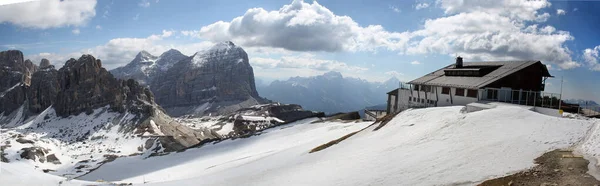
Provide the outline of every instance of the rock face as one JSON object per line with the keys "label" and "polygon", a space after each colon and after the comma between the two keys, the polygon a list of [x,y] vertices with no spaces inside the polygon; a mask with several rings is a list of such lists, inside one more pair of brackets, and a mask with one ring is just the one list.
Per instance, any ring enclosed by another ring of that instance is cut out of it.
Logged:
{"label": "rock face", "polygon": [[49,67],[51,65],[48,59],[43,58],[40,63],[39,67],[40,69],[43,68]]}
{"label": "rock face", "polygon": [[84,55],[77,60],[71,58],[58,72],[58,82],[60,91],[58,93],[54,108],[59,116],[64,116],[75,115],[84,112],[91,113],[92,109],[98,108],[110,104],[110,108],[116,111],[125,111],[124,102],[136,100],[152,103],[153,96],[148,90],[140,86],[134,81],[128,81],[118,80],[102,67],[101,61],[96,59],[90,55]]}
{"label": "rock face", "polygon": [[156,97],[156,102],[166,109],[169,114],[176,116],[191,114],[199,115],[232,113],[235,110],[264,102],[264,100],[258,96],[255,85],[253,70],[249,63],[247,53],[240,47],[229,41],[217,44],[207,51],[198,52],[192,56],[184,59],[175,64],[164,73],[153,80],[150,86]]}
{"label": "rock face", "polygon": [[164,73],[167,69],[171,68],[174,64],[183,59],[188,57],[180,52],[174,49],[165,52],[158,57],[152,55],[146,51],[142,51],[136,55],[136,57],[129,63],[125,66],[114,69],[110,71],[116,78],[125,80],[129,79],[133,79],[137,80],[140,84],[146,85],[161,73]]}
{"label": "rock face", "polygon": [[[160,142],[162,147],[168,151],[180,150],[197,144],[204,140],[209,140],[220,137],[205,131],[197,131],[182,125],[176,122],[162,111],[164,110],[154,102],[154,97],[151,91],[133,79],[121,80],[114,78],[112,74],[102,67],[101,61],[90,55],[84,55],[77,59],[69,59],[64,66],[58,70],[44,61],[40,63],[41,68],[31,76],[30,82],[26,83],[25,72],[37,70],[35,65],[30,65],[23,60],[20,52],[11,51],[2,53],[0,64],[4,65],[2,73],[8,74],[0,77],[0,82],[12,81],[17,86],[9,87],[9,91],[4,91],[0,99],[2,112],[13,117],[27,118],[32,115],[38,114],[50,107],[54,109],[56,116],[64,118],[84,113],[88,115],[101,108],[108,107],[107,112],[120,113],[123,118],[128,117],[127,122],[120,122],[114,123],[125,127],[119,132],[128,133],[135,133],[139,135],[148,135]],[[11,119],[5,117],[0,121],[0,125],[7,124]],[[23,113],[18,109],[22,104],[27,108]],[[72,123],[76,129],[79,123]],[[33,153],[26,153],[27,157]],[[97,118],[97,115],[89,118]],[[10,85],[6,83],[2,86]]]}
{"label": "rock face", "polygon": [[0,114],[8,115],[12,111],[20,107],[25,99],[25,92],[27,91],[27,87],[31,82],[31,75],[37,70],[37,66],[36,66],[28,60],[24,61],[22,52],[16,50],[0,51]]}
{"label": "rock face", "polygon": [[27,96],[29,99],[29,110],[34,113],[39,113],[53,104],[57,97],[59,91],[60,85],[58,81],[58,72],[53,65],[50,65],[49,61],[43,58],[40,64],[39,71],[33,74],[31,83]]}

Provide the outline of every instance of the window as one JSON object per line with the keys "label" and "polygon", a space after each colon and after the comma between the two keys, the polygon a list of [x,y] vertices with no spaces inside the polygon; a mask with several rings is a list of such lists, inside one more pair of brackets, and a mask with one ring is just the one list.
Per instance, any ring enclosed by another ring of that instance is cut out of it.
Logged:
{"label": "window", "polygon": [[467,97],[477,98],[478,92],[476,89],[468,89],[467,92]]}
{"label": "window", "polygon": [[442,87],[442,94],[444,94],[449,95],[450,93],[450,88],[448,87]]}
{"label": "window", "polygon": [[417,98],[415,97],[413,97],[413,102],[417,102]]}
{"label": "window", "polygon": [[409,102],[412,101],[412,97],[410,95],[408,100]]}
{"label": "window", "polygon": [[465,95],[464,92],[465,94],[465,89],[460,88],[456,88],[455,95],[458,96],[464,96]]}
{"label": "window", "polygon": [[418,90],[417,91],[419,90],[419,85],[414,85],[414,90]]}
{"label": "window", "polygon": [[421,103],[425,103],[425,99],[421,99]]}

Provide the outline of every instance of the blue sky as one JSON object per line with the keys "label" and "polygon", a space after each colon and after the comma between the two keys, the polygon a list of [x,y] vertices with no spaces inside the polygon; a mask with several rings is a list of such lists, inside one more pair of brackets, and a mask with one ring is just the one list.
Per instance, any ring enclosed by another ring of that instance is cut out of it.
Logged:
{"label": "blue sky", "polygon": [[[23,51],[27,58],[37,61],[46,58],[59,67],[68,59],[88,53],[102,59],[105,67],[110,69],[127,64],[141,49],[157,55],[171,48],[178,49],[188,56],[207,48],[216,42],[230,40],[244,48],[248,53],[257,78],[265,82],[297,76],[312,76],[332,70],[339,71],[345,76],[357,77],[371,81],[384,81],[394,76],[404,81],[408,81],[453,62],[456,55],[464,56],[465,61],[522,60],[530,59],[539,60],[548,65],[554,78],[548,80],[547,92],[560,92],[560,78],[564,77],[564,97],[569,98],[580,98],[600,101],[600,33],[600,2],[588,1],[542,1],[460,0],[356,1],[339,0],[307,1],[263,1],[129,0],[125,1],[97,0],[62,1],[48,0],[4,5],[0,6],[0,50],[17,49]],[[0,3],[18,2],[22,0],[7,0]]]}

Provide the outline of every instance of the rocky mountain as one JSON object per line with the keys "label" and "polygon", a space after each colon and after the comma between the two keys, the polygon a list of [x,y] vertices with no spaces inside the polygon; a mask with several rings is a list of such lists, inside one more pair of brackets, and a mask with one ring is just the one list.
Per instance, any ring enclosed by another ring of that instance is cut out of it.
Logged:
{"label": "rocky mountain", "polygon": [[2,114],[6,115],[20,106],[26,98],[25,94],[27,87],[31,82],[32,75],[37,70],[37,66],[28,60],[23,61],[23,55],[21,51],[13,50],[0,52],[0,115]]}
{"label": "rocky mountain", "polygon": [[142,51],[136,55],[136,57],[129,63],[125,66],[114,69],[110,71],[116,78],[125,80],[130,79],[134,79],[143,85],[147,85],[155,77],[159,75],[157,74],[163,73],[170,68],[176,63],[181,60],[188,57],[178,51],[174,49],[170,49],[159,56],[158,57],[154,56],[146,51]]}
{"label": "rocky mountain", "polygon": [[166,114],[160,106],[155,103],[152,92],[134,80],[119,80],[102,67],[101,61],[90,55],[84,55],[77,59],[69,59],[63,67],[57,70],[46,60],[42,60],[39,69],[29,61],[24,61],[21,51],[8,51],[0,53],[1,74],[0,78],[2,95],[0,97],[1,108],[0,125],[3,131],[0,136],[3,140],[1,158],[6,162],[27,159],[33,160],[35,166],[48,168],[61,174],[81,175],[117,157],[142,154],[146,156],[181,150],[208,141],[220,139],[220,135],[211,130],[193,129],[179,123]]}
{"label": "rocky mountain", "polygon": [[256,90],[253,70],[249,62],[247,53],[240,47],[229,41],[219,43],[205,51],[201,51],[176,63],[164,73],[159,74],[150,84],[150,88],[156,97],[156,102],[162,106],[171,116],[192,115],[222,115],[233,112],[239,109],[266,102],[267,101],[259,97]]}
{"label": "rocky mountain", "polygon": [[273,81],[270,85],[258,88],[259,93],[264,97],[271,100],[284,103],[296,103],[302,105],[304,109],[322,111],[329,114],[341,112],[358,111],[367,107],[386,103],[387,99],[386,93],[391,90],[398,87],[399,80],[394,77],[382,83],[376,82],[370,82],[360,79],[348,77],[343,77],[341,73],[332,71],[319,76],[307,77],[293,77],[284,81]]}

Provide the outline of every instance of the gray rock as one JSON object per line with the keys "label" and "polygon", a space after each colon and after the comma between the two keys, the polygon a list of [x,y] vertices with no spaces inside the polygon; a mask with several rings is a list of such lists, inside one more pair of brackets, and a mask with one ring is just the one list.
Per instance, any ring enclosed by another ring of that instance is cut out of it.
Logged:
{"label": "gray rock", "polygon": [[51,65],[48,59],[43,58],[43,60],[42,58],[39,66],[40,70],[42,68],[46,68],[50,66]]}
{"label": "gray rock", "polygon": [[51,154],[47,156],[46,155],[46,159],[48,163],[59,164],[61,164],[60,160],[57,158],[55,154]]}
{"label": "gray rock", "polygon": [[41,147],[30,147],[21,149],[23,151],[20,155],[21,158],[26,159],[33,160],[35,161],[36,160],[42,163],[44,163],[46,160],[46,156],[45,156],[48,152],[48,150]]}
{"label": "gray rock", "polygon": [[21,106],[26,98],[25,93],[27,91],[27,87],[31,82],[31,75],[37,70],[37,66],[36,66],[28,60],[24,61],[22,52],[17,50],[1,51],[0,54],[0,114],[7,115]]}
{"label": "gray rock", "polygon": [[[168,113],[174,116],[178,116],[188,114],[196,114],[200,115],[217,114],[221,115],[232,112],[240,108],[258,104],[266,101],[259,97],[255,86],[253,70],[249,63],[247,54],[241,47],[237,46],[230,41],[215,44],[210,50],[199,52],[190,57],[184,59],[175,64],[164,73],[155,78],[150,85],[151,89],[156,97],[156,102],[166,109]],[[205,104],[205,108],[198,108]]]}

